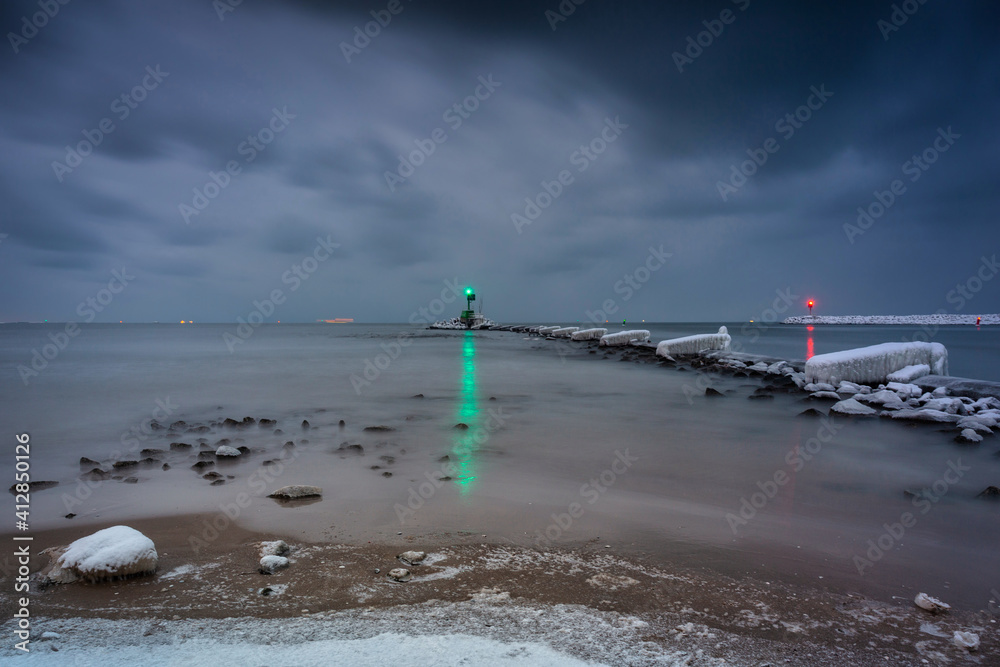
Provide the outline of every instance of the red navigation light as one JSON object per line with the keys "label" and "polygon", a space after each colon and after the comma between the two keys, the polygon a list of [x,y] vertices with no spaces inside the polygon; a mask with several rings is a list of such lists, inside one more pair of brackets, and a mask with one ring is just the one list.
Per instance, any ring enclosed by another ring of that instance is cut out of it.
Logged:
{"label": "red navigation light", "polygon": [[812,307],[814,306],[814,302],[813,300],[809,300],[807,303],[807,306],[811,308]]}

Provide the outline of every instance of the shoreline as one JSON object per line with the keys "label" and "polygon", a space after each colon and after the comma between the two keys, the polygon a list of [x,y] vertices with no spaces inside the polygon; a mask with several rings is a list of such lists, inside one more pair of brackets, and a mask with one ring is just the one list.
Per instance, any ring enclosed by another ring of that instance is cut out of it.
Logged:
{"label": "shoreline", "polygon": [[[409,536],[394,544],[301,543],[289,539],[291,567],[266,576],[257,572],[258,544],[277,535],[250,532],[234,524],[198,554],[186,542],[187,529],[204,515],[137,520],[129,523],[155,540],[161,561],[154,575],[97,584],[34,585],[31,593],[36,649],[57,645],[64,658],[75,637],[86,646],[84,632],[116,632],[99,640],[116,646],[154,644],[166,638],[206,636],[222,642],[221,628],[259,627],[258,640],[270,643],[273,619],[296,619],[315,633],[334,624],[353,639],[386,632],[451,634],[455,632],[505,641],[542,641],[579,658],[621,662],[637,651],[646,655],[631,664],[654,664],[654,658],[683,652],[709,665],[722,658],[739,664],[796,657],[796,664],[915,664],[942,659],[972,664],[978,658],[949,643],[954,630],[979,632],[982,641],[979,656],[998,652],[996,621],[988,612],[955,610],[937,617],[914,606],[911,599],[882,604],[859,595],[744,576],[732,577],[685,565],[620,555],[598,543],[582,548],[558,548],[542,551],[482,542],[481,535],[443,536],[435,545]],[[510,619],[528,616],[556,616],[570,612],[585,629],[576,642],[564,643],[558,632]],[[427,550],[427,563],[410,567],[414,578],[403,584],[388,581],[386,571],[401,566],[395,555],[410,549]],[[36,534],[37,548],[63,543],[94,529],[75,526]],[[14,597],[4,585],[0,608],[10,618]],[[59,640],[37,642],[41,632],[58,632]],[[610,632],[619,640],[614,647],[600,645]],[[47,558],[33,558],[33,569]],[[0,655],[14,655],[7,646]]]}

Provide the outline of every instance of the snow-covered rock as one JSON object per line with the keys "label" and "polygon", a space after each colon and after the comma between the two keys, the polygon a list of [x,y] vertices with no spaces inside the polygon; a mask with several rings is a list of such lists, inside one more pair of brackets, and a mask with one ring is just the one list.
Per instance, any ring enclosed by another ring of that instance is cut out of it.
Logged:
{"label": "snow-covered rock", "polygon": [[768,368],[767,364],[763,362],[758,362],[748,367],[748,370],[751,371],[761,373],[766,373]]}
{"label": "snow-covered rock", "polygon": [[952,414],[965,415],[966,411],[964,404],[959,398],[935,398],[925,402],[922,406],[926,409],[938,410]]}
{"label": "snow-covered rock", "polygon": [[239,457],[241,454],[240,450],[230,446],[224,445],[218,448],[215,453],[217,457],[229,458],[232,457]]}
{"label": "snow-covered rock", "polygon": [[571,334],[571,339],[577,341],[599,339],[607,333],[607,328],[591,328],[577,331]]}
{"label": "snow-covered rock", "polygon": [[731,338],[726,327],[722,326],[716,334],[699,334],[661,341],[657,346],[656,354],[660,356],[668,356],[686,354],[696,354],[704,350],[728,350],[731,342]]}
{"label": "snow-covered rock", "polygon": [[276,540],[274,541],[266,541],[260,543],[260,555],[262,558],[268,556],[283,556],[290,552],[290,547],[284,540]]}
{"label": "snow-covered rock", "polygon": [[811,393],[811,397],[815,399],[821,399],[839,401],[841,399],[840,395],[832,391],[816,391]]}
{"label": "snow-covered rock", "polygon": [[286,499],[293,499],[309,497],[315,497],[323,495],[320,487],[305,485],[290,485],[281,488],[270,494],[268,497]]}
{"label": "snow-covered rock", "polygon": [[949,611],[951,607],[947,604],[920,591],[914,600],[916,606],[936,614],[937,613]]}
{"label": "snow-covered rock", "polygon": [[980,645],[980,638],[976,633],[965,631],[954,631],[952,640],[955,645],[971,652],[977,651]]}
{"label": "snow-covered rock", "polygon": [[863,403],[871,405],[878,405],[888,410],[895,410],[904,409],[906,405],[897,393],[887,390],[883,390],[865,395],[856,395],[855,399]]}
{"label": "snow-covered rock", "polygon": [[915,398],[923,396],[923,392],[920,387],[914,384],[910,384],[893,382],[889,382],[886,386],[888,390],[893,391],[900,395],[901,398]]}
{"label": "snow-covered rock", "polygon": [[806,377],[809,382],[826,382],[836,384],[843,380],[859,383],[872,384],[886,381],[888,375],[911,365],[926,364],[934,374],[947,375],[947,349],[939,343],[928,343],[917,341],[904,343],[887,343],[861,348],[812,356],[806,363]]}
{"label": "snow-covered rock", "polygon": [[862,386],[848,381],[841,381],[836,390],[837,394],[851,395],[855,395],[862,392]]}
{"label": "snow-covered rock", "polygon": [[839,414],[850,415],[875,415],[877,411],[874,409],[863,404],[852,398],[837,402],[831,407],[831,411]]}
{"label": "snow-covered rock", "polygon": [[389,571],[387,575],[389,579],[398,582],[408,582],[411,577],[410,571],[404,568],[394,568]]}
{"label": "snow-covered rock", "polygon": [[805,391],[812,392],[823,391],[834,392],[838,389],[834,385],[826,383],[808,383],[803,387]]}
{"label": "snow-covered rock", "polygon": [[893,412],[883,412],[880,416],[887,416],[895,419],[907,421],[924,421],[940,423],[957,423],[960,419],[957,415],[953,415],[936,410],[914,409],[904,409]]}
{"label": "snow-covered rock", "polygon": [[541,335],[547,335],[562,327],[558,326],[542,326],[537,328],[537,333]]}
{"label": "snow-covered rock", "polygon": [[420,551],[407,551],[398,555],[397,558],[408,565],[415,565],[424,561],[427,556],[426,552]]}
{"label": "snow-covered rock", "polygon": [[915,380],[930,374],[930,366],[926,364],[917,364],[908,366],[887,375],[887,380],[893,382],[906,383],[910,383]]}
{"label": "snow-covered rock", "polygon": [[620,332],[602,335],[599,341],[599,345],[604,346],[620,346],[627,345],[633,341],[647,341],[651,333],[647,330],[627,330]]}
{"label": "snow-covered rock", "polygon": [[45,578],[52,583],[68,583],[81,579],[92,582],[155,572],[159,559],[153,542],[140,532],[130,527],[119,525],[101,530],[73,542],[67,547],[59,547],[44,551],[55,558],[47,572],[42,572]]}
{"label": "snow-covered rock", "polygon": [[579,327],[572,326],[570,327],[566,327],[558,328],[550,332],[550,335],[557,337],[570,337],[574,332],[579,331]]}
{"label": "snow-covered rock", "polygon": [[287,568],[289,565],[289,561],[286,557],[275,555],[266,555],[261,558],[259,562],[259,569],[262,574],[273,574],[276,570]]}
{"label": "snow-covered rock", "polygon": [[983,438],[981,435],[971,428],[967,428],[962,430],[955,440],[960,443],[967,444],[978,444],[982,442]]}

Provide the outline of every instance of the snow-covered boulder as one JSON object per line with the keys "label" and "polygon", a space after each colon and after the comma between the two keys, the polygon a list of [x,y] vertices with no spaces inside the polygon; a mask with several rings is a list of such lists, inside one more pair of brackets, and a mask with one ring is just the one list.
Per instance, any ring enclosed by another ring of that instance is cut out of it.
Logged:
{"label": "snow-covered boulder", "polygon": [[284,540],[275,540],[273,541],[260,542],[260,555],[262,558],[268,556],[284,556],[290,552],[290,547]]}
{"label": "snow-covered boulder", "polygon": [[217,457],[228,458],[232,458],[239,457],[241,454],[240,450],[230,446],[224,445],[218,448],[215,453]]}
{"label": "snow-covered boulder", "polygon": [[402,583],[410,580],[411,576],[410,571],[404,568],[393,568],[387,573],[388,578],[394,581]]}
{"label": "snow-covered boulder", "polygon": [[847,415],[876,415],[876,410],[863,404],[852,398],[837,402],[831,408],[831,412]]}
{"label": "snow-covered boulder", "polygon": [[620,332],[602,335],[599,341],[599,345],[604,346],[623,346],[635,341],[643,342],[648,340],[651,333],[647,330],[627,330]]}
{"label": "snow-covered boulder", "polygon": [[412,551],[407,551],[397,555],[397,558],[408,565],[416,565],[424,561],[427,557],[426,552],[420,551]]}
{"label": "snow-covered boulder", "polygon": [[915,380],[930,374],[930,366],[926,364],[918,364],[908,366],[887,375],[887,380],[893,382],[906,383],[910,383]]}
{"label": "snow-covered boulder", "polygon": [[983,438],[981,435],[971,428],[966,428],[961,431],[959,435],[955,437],[956,442],[963,444],[978,444],[982,442]]}
{"label": "snow-covered boulder", "polygon": [[905,409],[892,412],[884,412],[879,416],[885,416],[900,420],[909,421],[923,421],[939,423],[957,423],[961,417],[936,410],[914,409]]}
{"label": "snow-covered boulder", "polygon": [[289,565],[289,559],[282,556],[274,555],[266,555],[261,558],[259,562],[259,571],[263,574],[273,574],[276,570],[287,568]]}
{"label": "snow-covered boulder", "polygon": [[855,399],[863,403],[870,405],[878,405],[888,410],[897,410],[904,409],[906,405],[897,393],[889,390],[881,390],[870,394],[855,395]]}
{"label": "snow-covered boulder", "polygon": [[803,387],[805,391],[811,392],[826,391],[830,392],[834,392],[838,389],[834,385],[826,383],[808,383]]}
{"label": "snow-covered boulder", "polygon": [[849,395],[853,396],[862,392],[861,385],[846,381],[841,381],[835,391],[839,394]]}
{"label": "snow-covered boulder", "polygon": [[919,398],[924,394],[920,387],[914,384],[909,384],[893,382],[889,382],[886,386],[886,389],[896,392],[902,399],[911,398]]}
{"label": "snow-covered boulder", "polygon": [[564,327],[553,330],[550,335],[557,337],[564,337],[569,338],[571,334],[579,330],[579,327],[572,326],[574,327]]}
{"label": "snow-covered boulder", "polygon": [[731,342],[731,338],[726,327],[722,326],[716,334],[699,334],[661,341],[656,347],[656,354],[660,356],[669,356],[685,354],[696,354],[704,350],[728,350]]}
{"label": "snow-covered boulder", "polygon": [[577,341],[599,339],[607,333],[607,328],[591,328],[577,331],[571,334],[571,339]]}
{"label": "snow-covered boulder", "polygon": [[290,485],[281,488],[270,494],[269,497],[283,499],[293,499],[311,497],[317,497],[322,495],[322,490],[320,487],[305,485]]}
{"label": "snow-covered boulder", "polygon": [[157,569],[158,557],[154,543],[140,532],[130,527],[120,525],[107,528],[72,542],[69,546],[45,550],[49,555],[55,558],[47,572],[42,572],[45,578],[52,583],[70,583],[79,579],[92,582],[152,573]]}
{"label": "snow-covered boulder", "polygon": [[941,343],[914,342],[886,343],[862,348],[812,356],[806,363],[806,377],[809,382],[826,382],[836,384],[843,380],[859,383],[870,384],[886,382],[890,374],[912,365],[926,364],[935,375],[948,375],[947,350]]}
{"label": "snow-covered boulder", "polygon": [[547,335],[562,327],[558,326],[543,326],[537,328],[537,333],[541,335]]}
{"label": "snow-covered boulder", "polygon": [[841,399],[840,395],[834,392],[830,391],[816,391],[811,393],[811,398],[816,399],[831,400],[838,401]]}

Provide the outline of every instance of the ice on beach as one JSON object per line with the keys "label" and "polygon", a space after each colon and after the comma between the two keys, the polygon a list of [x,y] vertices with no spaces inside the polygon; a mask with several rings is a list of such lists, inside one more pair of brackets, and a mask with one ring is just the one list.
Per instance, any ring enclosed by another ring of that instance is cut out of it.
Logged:
{"label": "ice on beach", "polygon": [[806,379],[811,382],[824,382],[836,384],[844,380],[857,383],[870,384],[885,383],[888,379],[888,375],[912,365],[926,364],[935,375],[948,375],[947,350],[942,344],[916,341],[903,343],[887,343],[861,348],[812,356],[806,363]]}
{"label": "ice on beach", "polygon": [[556,337],[570,337],[572,333],[573,333],[579,330],[579,327],[571,326],[573,327],[566,327],[558,328],[549,333]]}
{"label": "ice on beach", "polygon": [[572,333],[571,336],[572,340],[578,341],[587,340],[599,339],[607,333],[607,328],[592,328],[577,331]]}
{"label": "ice on beach", "polygon": [[849,398],[838,402],[831,407],[831,411],[839,414],[850,415],[875,415],[877,411],[872,408],[862,404],[853,398]]}
{"label": "ice on beach", "polygon": [[140,532],[127,526],[120,525],[107,528],[77,540],[64,549],[56,559],[47,575],[48,580],[57,583],[69,583],[80,579],[95,581],[155,572],[159,560],[153,541]]}
{"label": "ice on beach", "polygon": [[906,383],[910,383],[915,380],[930,374],[930,366],[926,364],[918,364],[908,366],[887,375],[887,380],[893,382]]}
{"label": "ice on beach", "polygon": [[647,341],[651,333],[647,330],[628,330],[620,332],[602,335],[599,341],[599,345],[604,346],[622,346],[634,341]]}
{"label": "ice on beach", "polygon": [[[657,346],[656,352],[657,356],[667,356],[687,354],[696,354],[704,350],[728,350],[731,342],[731,338],[726,327],[722,326],[716,334],[699,334],[661,341]],[[767,372],[768,367],[765,363],[763,372]]]}

